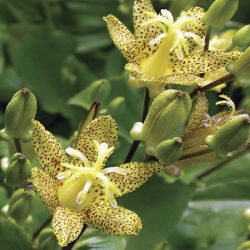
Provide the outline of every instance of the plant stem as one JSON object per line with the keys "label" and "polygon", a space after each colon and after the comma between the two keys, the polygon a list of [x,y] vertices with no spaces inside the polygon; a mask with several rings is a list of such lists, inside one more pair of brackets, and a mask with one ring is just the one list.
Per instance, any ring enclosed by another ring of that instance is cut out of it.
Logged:
{"label": "plant stem", "polygon": [[[150,101],[149,92],[147,88],[145,88],[144,100],[143,111],[141,121],[144,122],[148,113]],[[127,163],[131,161],[140,143],[140,141],[133,141],[131,145],[127,155],[125,159],[124,163]]]}
{"label": "plant stem", "polygon": [[207,29],[207,33],[205,37],[205,42],[204,51],[205,51],[209,50],[209,46],[211,35],[211,28],[208,27]]}
{"label": "plant stem", "polygon": [[23,153],[21,143],[19,139],[14,139],[14,143],[16,148],[16,151],[19,153]]}
{"label": "plant stem", "polygon": [[44,228],[50,224],[51,220],[51,216],[49,216],[49,218],[44,221],[39,227],[40,228],[36,228],[38,229],[34,231],[32,238],[34,239],[39,235],[43,228]]}
{"label": "plant stem", "polygon": [[190,96],[192,97],[196,96],[198,92],[204,92],[221,84],[224,83],[231,81],[234,79],[234,75],[232,74],[227,74],[227,75],[220,78],[204,86],[201,86],[197,88],[192,92],[191,92]]}
{"label": "plant stem", "polygon": [[250,151],[250,146],[249,146],[244,150],[242,151],[237,154],[236,154],[230,158],[227,159],[219,163],[215,166],[213,168],[209,169],[196,177],[196,179],[201,180],[213,173],[222,168],[226,165],[233,160],[234,160],[247,153],[250,152],[249,149]]}

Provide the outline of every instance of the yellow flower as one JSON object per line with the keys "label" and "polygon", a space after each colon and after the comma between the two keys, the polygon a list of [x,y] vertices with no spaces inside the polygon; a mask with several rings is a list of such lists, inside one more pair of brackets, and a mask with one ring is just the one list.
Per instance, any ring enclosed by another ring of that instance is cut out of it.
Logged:
{"label": "yellow flower", "polygon": [[131,211],[117,205],[115,198],[133,191],[143,184],[152,176],[154,172],[161,171],[163,167],[159,164],[133,162],[114,167],[104,168],[106,161],[112,153],[117,142],[118,136],[116,122],[109,116],[100,116],[87,125],[86,128],[80,131],[75,144],[75,148],[67,148],[66,153],[54,136],[49,132],[37,121],[33,121],[33,145],[38,158],[43,168],[33,168],[31,180],[36,191],[49,208],[53,214],[52,225],[56,236],[60,245],[64,246],[75,240],[80,233],[85,223],[91,226],[109,233],[120,235],[136,235],[142,227],[141,221],[137,214]]}
{"label": "yellow flower", "polygon": [[226,52],[214,50],[204,51],[205,37],[207,29],[203,22],[201,21],[205,13],[202,8],[195,7],[181,13],[175,22],[171,13],[167,10],[161,10],[161,14],[157,14],[149,0],[135,0],[133,9],[134,25],[135,34],[132,34],[115,16],[111,15],[104,17],[111,37],[124,56],[129,62],[125,68],[130,72],[130,76],[136,80],[131,81],[133,87],[148,87],[150,91],[151,96],[154,97],[164,90],[165,84],[175,84],[197,86],[203,81],[199,76],[200,74],[215,70],[225,66],[238,59],[240,52]]}

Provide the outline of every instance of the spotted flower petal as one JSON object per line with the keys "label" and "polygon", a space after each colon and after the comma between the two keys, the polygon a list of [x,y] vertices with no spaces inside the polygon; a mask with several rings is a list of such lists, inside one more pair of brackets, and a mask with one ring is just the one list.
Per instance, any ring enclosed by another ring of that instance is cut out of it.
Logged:
{"label": "spotted flower petal", "polygon": [[33,138],[32,138],[34,149],[36,153],[38,159],[44,170],[54,176],[63,171],[64,169],[60,164],[61,162],[65,162],[67,161],[67,157],[64,150],[61,146],[57,139],[48,131],[46,130],[45,129],[43,125],[37,121],[33,121]]}
{"label": "spotted flower petal", "polygon": [[242,53],[237,51],[232,52],[214,51],[200,51],[192,54],[188,57],[185,58],[181,61],[176,62],[175,65],[174,69],[174,73],[193,74],[197,75],[203,73],[216,70],[225,66],[237,60]]}
{"label": "spotted flower petal", "polygon": [[60,204],[57,195],[57,190],[60,185],[60,182],[44,171],[38,168],[32,168],[32,175],[31,180],[34,188],[38,194],[47,206],[52,210],[54,210]]}
{"label": "spotted flower petal", "polygon": [[86,223],[91,226],[95,228],[99,229],[105,232],[123,236],[128,235],[137,235],[141,228],[142,228],[142,224],[140,219],[137,214],[133,212],[122,207],[118,206],[114,208],[109,204],[102,202],[94,203],[84,214],[86,217]]}
{"label": "spotted flower petal", "polygon": [[154,77],[146,74],[142,71],[138,65],[129,63],[125,67],[125,68],[131,75],[133,77],[140,80],[140,82],[136,81],[137,85],[133,87],[138,87],[147,86],[147,83],[151,83],[161,85],[174,84],[192,86],[196,86],[200,84],[201,84],[202,80],[200,77],[193,74],[184,73],[180,73],[172,74],[160,77]]}
{"label": "spotted flower petal", "polygon": [[57,239],[60,246],[65,246],[76,239],[78,237],[82,230],[84,223],[84,219],[82,215],[83,214],[79,214],[72,212],[68,209],[64,207],[57,207],[53,217],[52,224],[53,229]]}
{"label": "spotted flower petal", "polygon": [[133,62],[137,62],[139,57],[139,49],[136,41],[134,36],[124,24],[118,19],[115,16],[111,15],[106,16],[108,17],[104,17],[104,19],[106,23],[111,37],[114,43],[121,52],[125,58],[129,61]]}
{"label": "spotted flower petal", "polygon": [[124,175],[119,174],[115,173],[108,173],[107,175],[110,181],[116,183],[116,184],[122,195],[131,192],[135,190],[145,183],[155,172],[159,172],[163,170],[164,166],[160,164],[157,163],[153,164],[148,163],[130,162],[132,163],[128,163],[118,166],[123,169],[124,169],[125,173]]}
{"label": "spotted flower petal", "polygon": [[140,50],[141,55],[141,59],[143,59],[151,55],[157,50],[158,46],[153,46],[149,44],[150,40],[156,37],[161,33],[161,29],[157,26],[156,25],[144,26],[143,24],[150,19],[150,16],[146,14],[148,12],[157,14],[156,13],[154,9],[150,0],[136,0],[134,1],[133,10],[133,19],[135,34],[136,40],[139,47],[141,51]]}
{"label": "spotted flower petal", "polygon": [[[84,154],[90,162],[95,162],[97,158],[97,150],[94,141],[96,141],[100,143],[105,143],[107,144],[109,148],[114,147],[115,147],[118,139],[118,130],[117,125],[114,119],[110,116],[100,116],[87,125],[87,127],[83,130],[81,134],[79,134],[77,139],[75,148]],[[110,154],[112,153],[111,151]]]}
{"label": "spotted flower petal", "polygon": [[206,115],[208,111],[208,101],[203,93],[199,93],[197,99],[197,100],[191,112],[190,117],[187,124],[184,134],[185,135],[189,134],[192,131],[196,129],[200,126],[202,122],[206,117]]}

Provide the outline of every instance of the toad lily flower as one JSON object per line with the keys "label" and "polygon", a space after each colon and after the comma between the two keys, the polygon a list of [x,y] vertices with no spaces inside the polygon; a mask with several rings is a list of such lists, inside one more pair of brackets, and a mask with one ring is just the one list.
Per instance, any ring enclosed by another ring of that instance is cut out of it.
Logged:
{"label": "toad lily flower", "polygon": [[175,84],[197,86],[202,80],[199,76],[200,74],[215,70],[225,66],[237,60],[240,54],[239,52],[207,51],[202,50],[205,43],[204,39],[207,29],[202,20],[205,13],[202,8],[196,7],[182,12],[175,22],[171,13],[167,10],[162,10],[158,16],[149,0],[135,0],[133,9],[134,25],[135,34],[132,34],[115,16],[111,15],[104,17],[110,34],[115,44],[121,51],[124,56],[129,62],[125,67],[130,73],[131,77],[135,79],[131,83],[133,87],[148,87],[150,91],[151,96],[154,97],[164,90],[165,84]]}
{"label": "toad lily flower", "polygon": [[163,167],[157,163],[154,164],[133,162],[113,167],[104,168],[106,162],[112,153],[117,142],[118,135],[116,122],[109,116],[100,116],[88,124],[85,128],[80,131],[75,144],[75,148],[67,148],[65,152],[53,135],[49,132],[37,121],[33,121],[33,145],[38,158],[43,168],[33,168],[31,180],[35,189],[41,198],[46,204],[53,214],[52,225],[56,236],[60,245],[64,246],[75,240],[80,233],[85,223],[96,228],[112,234],[123,235],[137,235],[142,226],[141,221],[137,214],[117,205],[115,198],[133,191],[143,184],[152,176],[154,172],[161,171]]}

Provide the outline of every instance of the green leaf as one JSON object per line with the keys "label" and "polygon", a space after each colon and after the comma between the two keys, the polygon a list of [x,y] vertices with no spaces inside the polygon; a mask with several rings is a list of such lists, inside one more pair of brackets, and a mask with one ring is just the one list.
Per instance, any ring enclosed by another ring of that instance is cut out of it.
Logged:
{"label": "green leaf", "polygon": [[243,200],[250,199],[250,167],[249,169],[250,154],[248,154],[236,159],[229,163],[224,166],[219,170],[204,179],[204,186],[198,189],[195,195],[195,199],[223,199],[221,200],[230,199],[241,199]]}
{"label": "green leaf", "polygon": [[2,218],[1,216],[0,221],[0,235],[1,249],[8,250],[30,250],[32,249],[32,245],[30,241],[27,238],[21,227],[17,225],[12,219],[8,218]]}
{"label": "green leaf", "polygon": [[97,230],[88,228],[84,233],[77,243],[73,249],[74,250],[125,250],[126,245],[126,241],[123,237],[107,234]]}
{"label": "green leaf", "polygon": [[22,85],[32,90],[40,102],[42,107],[48,112],[53,113],[59,112],[67,116],[68,116],[71,111],[66,104],[66,100],[76,91],[72,87],[66,84],[62,80],[62,74],[61,70],[64,62],[69,55],[74,51],[75,46],[75,42],[73,37],[61,31],[50,30],[44,26],[36,25],[17,25],[11,29],[11,41],[9,49],[11,60],[21,79]]}
{"label": "green leaf", "polygon": [[181,222],[177,225],[176,229],[172,234],[169,239],[171,250],[185,250],[189,249],[196,250],[236,250],[240,243],[246,240],[248,232],[247,227],[247,222],[243,216],[243,211],[250,206],[250,202],[230,201],[203,201],[201,202],[191,202],[188,209],[185,212]]}
{"label": "green leaf", "polygon": [[180,182],[177,182],[173,184],[167,184],[162,177],[155,176],[139,189],[121,198],[118,203],[127,208],[137,213],[142,220],[143,227],[138,236],[131,236],[127,238],[127,249],[134,250],[142,249],[147,250],[151,249],[160,242],[166,240],[169,234],[171,234],[174,229],[194,191],[194,186],[190,185],[186,185]]}
{"label": "green leaf", "polygon": [[78,37],[77,42],[78,43],[77,45],[76,52],[79,53],[84,53],[99,49],[111,45],[111,40],[109,36],[106,31],[104,32],[100,32],[92,34],[88,34],[83,37]]}

